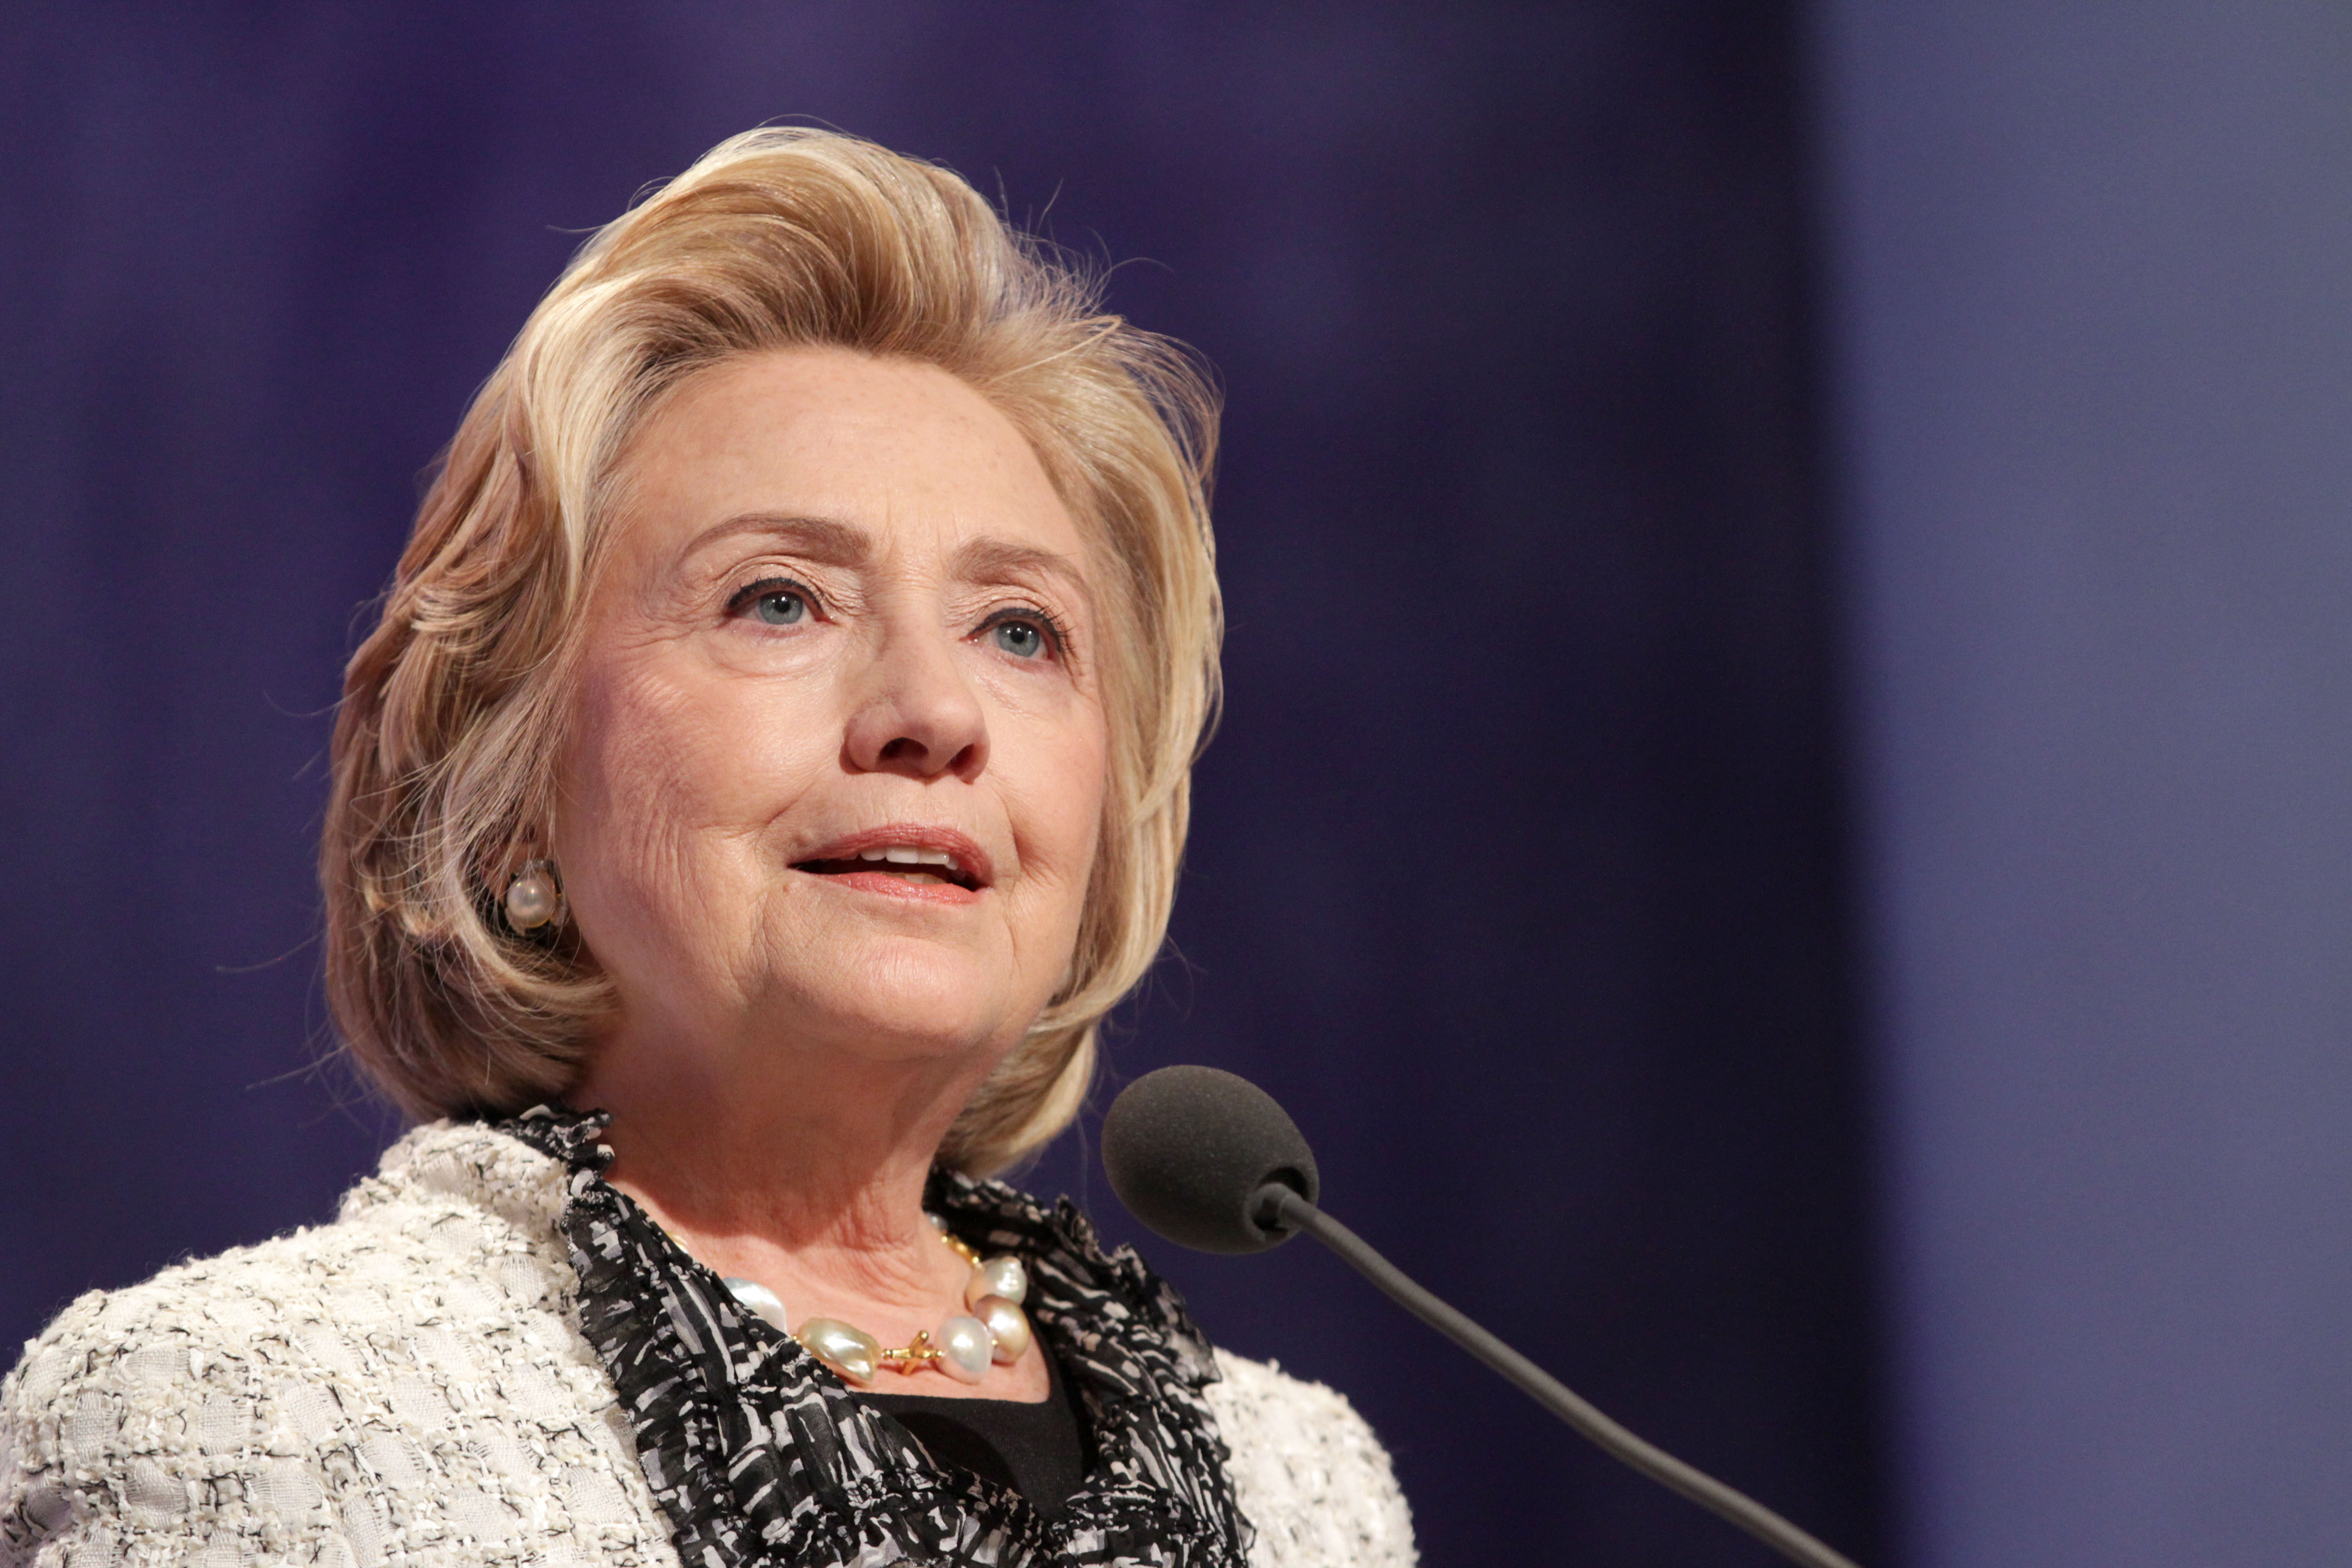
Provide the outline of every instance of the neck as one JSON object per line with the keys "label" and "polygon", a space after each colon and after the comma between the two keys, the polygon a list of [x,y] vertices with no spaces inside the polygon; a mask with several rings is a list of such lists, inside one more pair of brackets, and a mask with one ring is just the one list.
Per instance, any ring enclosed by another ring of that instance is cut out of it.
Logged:
{"label": "neck", "polygon": [[580,1108],[607,1110],[613,1119],[605,1139],[616,1154],[606,1178],[633,1196],[694,1253],[722,1271],[764,1278],[785,1261],[790,1273],[866,1296],[927,1300],[939,1289],[944,1255],[920,1205],[938,1147],[994,1058],[982,1062],[871,1062],[826,1052],[822,1061],[798,1062],[794,1051],[770,1049],[755,1058],[766,1070],[747,1070],[621,1035],[608,1041],[570,1098]]}

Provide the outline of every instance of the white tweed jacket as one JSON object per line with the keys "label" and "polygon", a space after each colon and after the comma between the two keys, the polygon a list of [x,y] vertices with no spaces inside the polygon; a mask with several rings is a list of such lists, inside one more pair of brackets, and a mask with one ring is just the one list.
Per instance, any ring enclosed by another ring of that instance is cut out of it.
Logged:
{"label": "white tweed jacket", "polygon": [[[604,1366],[578,1327],[575,1277],[558,1227],[565,1173],[555,1160],[488,1129],[437,1123],[414,1131],[386,1152],[378,1173],[346,1194],[337,1222],[168,1270],[142,1286],[81,1297],[37,1338],[0,1388],[0,1568],[230,1567],[278,1563],[353,1568],[488,1563],[679,1567]],[[1220,1352],[1223,1379],[1206,1392],[1229,1448],[1238,1502],[1257,1530],[1253,1568],[1410,1568],[1415,1558],[1407,1509],[1381,1445],[1340,1394]]]}

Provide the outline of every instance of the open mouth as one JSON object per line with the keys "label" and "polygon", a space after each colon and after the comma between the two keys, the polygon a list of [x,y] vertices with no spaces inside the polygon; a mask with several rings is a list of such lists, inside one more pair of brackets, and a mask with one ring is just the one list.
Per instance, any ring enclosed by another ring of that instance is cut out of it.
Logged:
{"label": "open mouth", "polygon": [[944,849],[904,845],[866,847],[854,856],[813,859],[796,863],[793,868],[818,876],[846,876],[856,874],[881,874],[915,887],[950,885],[970,891],[978,891],[982,883],[955,853]]}

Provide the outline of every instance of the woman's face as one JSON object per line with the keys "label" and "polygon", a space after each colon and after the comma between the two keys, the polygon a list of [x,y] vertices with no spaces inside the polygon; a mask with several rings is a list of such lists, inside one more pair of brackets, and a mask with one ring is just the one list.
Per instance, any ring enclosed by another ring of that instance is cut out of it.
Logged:
{"label": "woman's face", "polygon": [[670,398],[635,435],[621,464],[621,502],[593,591],[554,848],[572,918],[622,1002],[608,1040],[728,1075],[814,1056],[984,1070],[1017,1042],[1067,973],[1097,846],[1107,771],[1107,731],[1093,656],[1099,579],[1087,542],[1020,433],[982,396],[942,370],[840,350],[796,349],[745,357],[703,374]]}

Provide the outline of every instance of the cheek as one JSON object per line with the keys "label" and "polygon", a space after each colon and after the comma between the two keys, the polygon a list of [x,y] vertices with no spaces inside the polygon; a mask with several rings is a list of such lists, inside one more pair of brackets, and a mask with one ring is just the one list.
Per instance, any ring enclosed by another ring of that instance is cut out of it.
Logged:
{"label": "cheek", "polygon": [[1015,832],[1025,872],[1035,871],[1042,889],[1050,889],[1066,907],[1062,923],[1074,934],[1099,844],[1108,772],[1108,737],[1099,712],[1087,711],[1078,722],[1041,726],[1036,733],[1023,737],[1016,763],[1008,758],[1005,772],[1020,775],[1007,780],[1008,794],[1013,797]]}
{"label": "cheek", "polygon": [[591,672],[581,683],[566,769],[564,840],[580,864],[575,875],[670,904],[730,874],[731,860],[753,870],[759,831],[795,796],[826,757],[809,739],[819,731],[802,716],[775,711],[780,693],[725,680],[696,682],[659,669],[623,668]]}

